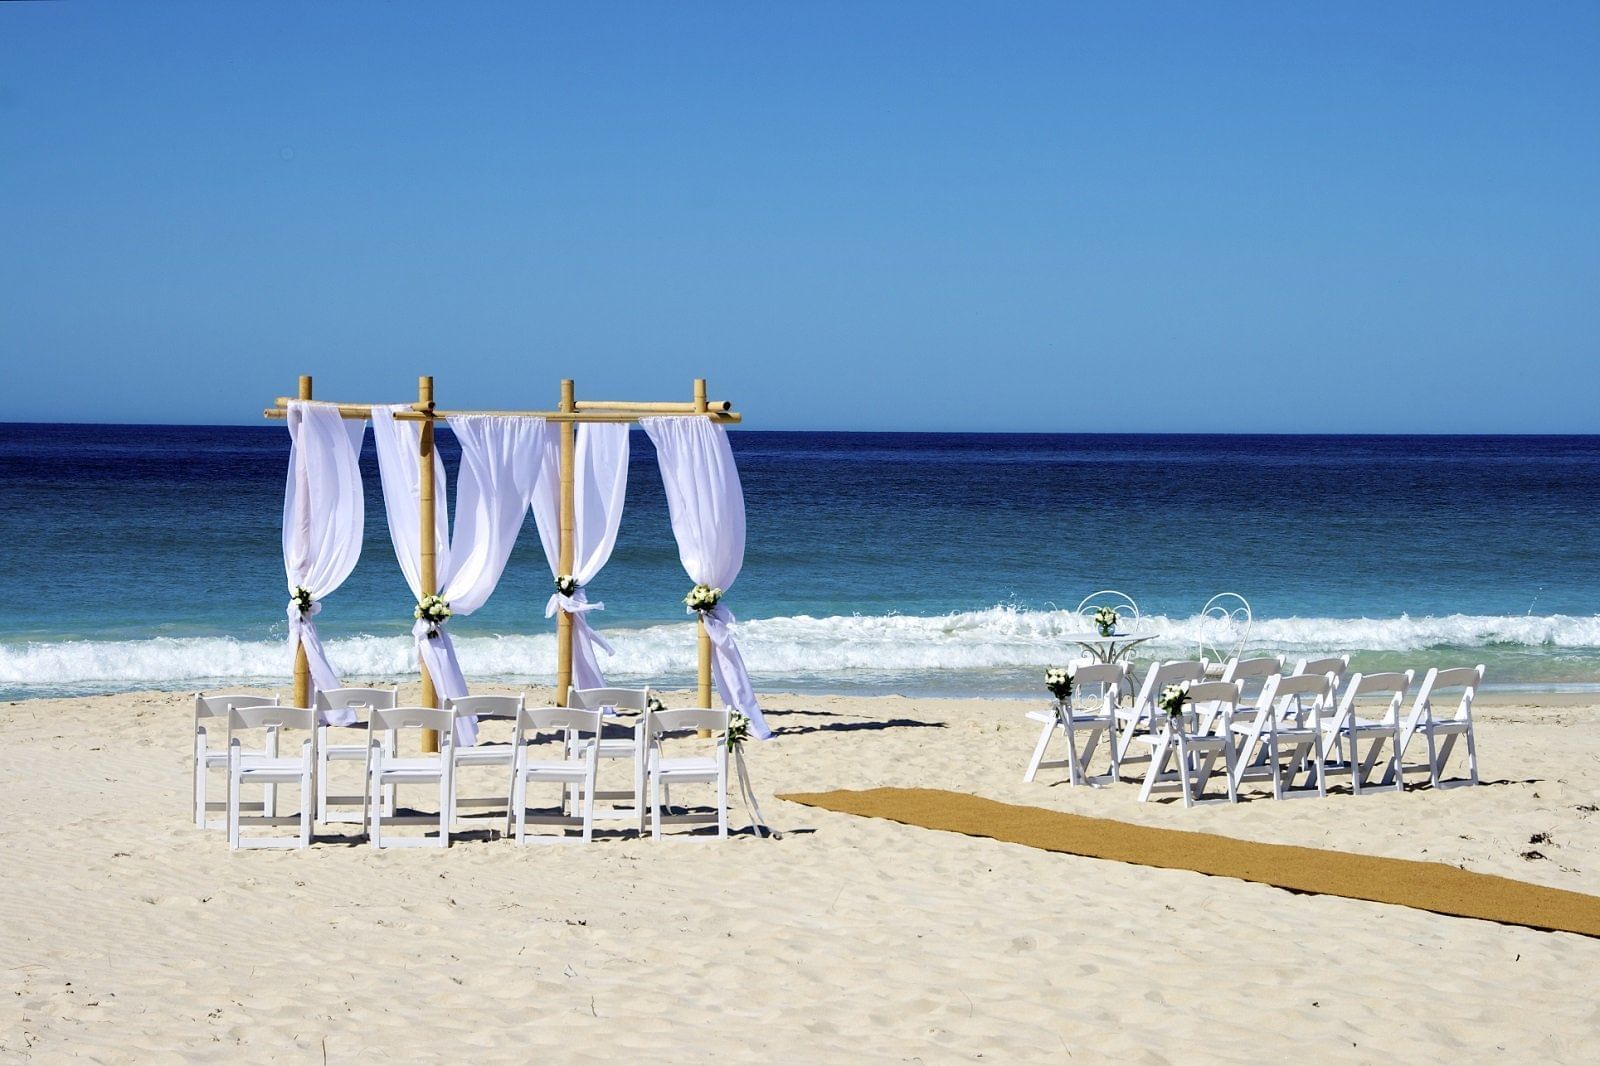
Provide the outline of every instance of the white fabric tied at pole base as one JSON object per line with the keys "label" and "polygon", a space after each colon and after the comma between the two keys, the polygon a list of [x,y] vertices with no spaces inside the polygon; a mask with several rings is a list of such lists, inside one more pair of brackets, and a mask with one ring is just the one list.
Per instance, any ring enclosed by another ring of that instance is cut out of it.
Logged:
{"label": "white fabric tied at pole base", "polygon": [[[303,614],[292,601],[288,607],[288,638],[292,660],[296,646],[304,646],[312,682],[318,691],[340,687],[340,681],[321,644],[313,618],[321,609],[320,600],[335,591],[350,574],[360,556],[364,527],[364,497],[358,458],[366,422],[343,419],[336,407],[298,400],[289,402],[286,423],[292,441],[286,484],[282,542],[286,576],[291,595],[296,586],[308,589],[312,598],[311,608]],[[354,711],[329,717],[333,725],[354,721]],[[348,721],[333,721],[347,715]]]}
{"label": "white fabric tied at pole base", "polygon": [[[573,685],[580,689],[608,687],[596,652],[614,653],[612,646],[592,627],[585,614],[604,609],[603,603],[589,603],[583,587],[597,576],[613,553],[625,501],[629,451],[628,426],[621,424],[587,423],[578,425],[575,436],[573,577],[579,586],[571,597],[554,594],[547,603],[546,618],[559,609],[572,616]],[[547,433],[539,487],[532,500],[537,526],[552,577],[560,577],[560,481],[559,438]]]}
{"label": "white fabric tied at pole base", "polygon": [[[660,416],[639,419],[656,448],[681,563],[692,582],[730,590],[742,567],[746,533],[744,498],[725,428],[701,416]],[[748,717],[753,735],[764,741],[772,736],[755,698],[748,674],[730,626],[735,617],[721,604],[704,616],[707,633],[713,645],[713,678],[724,703]]]}
{"label": "white fabric tied at pole base", "polygon": [[[455,536],[449,537],[448,495],[443,464],[436,447],[434,453],[436,575],[439,596],[449,603],[454,615],[469,615],[485,603],[501,577],[538,482],[547,433],[544,419],[472,415],[451,417],[448,422],[462,448],[458,474]],[[407,406],[373,407],[373,426],[389,528],[400,567],[414,595],[420,602],[420,423],[396,420],[393,415]],[[441,626],[418,620],[412,629],[419,659],[425,664],[439,696],[457,700],[469,694],[452,641]],[[477,732],[475,718],[457,718],[454,737],[461,746],[474,744]]]}

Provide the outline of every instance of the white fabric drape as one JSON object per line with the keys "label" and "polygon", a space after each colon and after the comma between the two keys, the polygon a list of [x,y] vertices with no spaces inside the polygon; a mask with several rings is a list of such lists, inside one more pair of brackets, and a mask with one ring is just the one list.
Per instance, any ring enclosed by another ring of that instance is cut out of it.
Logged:
{"label": "white fabric drape", "polygon": [[[640,422],[656,448],[681,562],[691,581],[730,591],[742,567],[746,534],[744,498],[725,428],[699,416],[644,417]],[[736,619],[721,603],[704,616],[706,630],[713,644],[713,679],[725,703],[747,715],[753,736],[766,740],[772,735],[763,718],[730,625]]]}
{"label": "white fabric drape", "polygon": [[[574,576],[579,587],[571,597],[553,594],[546,606],[546,618],[560,609],[572,615],[573,635],[572,649],[574,686],[581,689],[604,687],[608,684],[598,664],[597,650],[612,654],[612,646],[593,629],[586,615],[605,606],[588,600],[584,587],[603,569],[614,549],[624,505],[629,459],[629,430],[624,424],[585,423],[577,426],[574,463]],[[560,576],[559,546],[560,492],[558,435],[550,432],[546,440],[542,477],[532,503],[541,541],[553,578]]]}
{"label": "white fabric drape", "polygon": [[[326,657],[312,617],[321,611],[321,600],[337,589],[351,573],[361,553],[364,525],[364,498],[358,459],[366,421],[343,419],[335,406],[291,400],[286,419],[291,445],[284,504],[282,543],[287,583],[291,593],[297,585],[309,589],[313,603],[304,615],[292,600],[287,609],[290,653],[303,644],[315,688],[321,690],[341,687],[339,678]],[[344,720],[333,724],[347,724],[355,719],[353,710],[338,713]]]}
{"label": "white fabric drape", "polygon": [[[471,614],[486,602],[501,576],[537,485],[546,436],[546,423],[541,419],[469,415],[448,419],[461,447],[454,538],[448,534],[448,499],[443,464],[436,447],[434,456],[436,573],[438,593],[458,616]],[[400,567],[414,595],[420,599],[420,422],[396,420],[392,415],[406,406],[373,407],[373,425],[389,528]],[[469,692],[451,640],[443,625],[431,637],[429,624],[419,621],[412,627],[417,649],[441,698],[464,698]],[[477,723],[468,718],[456,722],[456,742],[463,745],[474,743]]]}

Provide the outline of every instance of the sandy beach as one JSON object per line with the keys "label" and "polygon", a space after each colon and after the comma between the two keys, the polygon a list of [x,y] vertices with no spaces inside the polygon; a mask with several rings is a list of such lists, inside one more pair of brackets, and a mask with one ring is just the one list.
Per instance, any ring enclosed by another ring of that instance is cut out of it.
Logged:
{"label": "sandy beach", "polygon": [[949,788],[1014,803],[1257,840],[1435,861],[1581,892],[1600,894],[1600,720],[1593,696],[1485,696],[1477,711],[1484,787],[1277,803],[1256,792],[1250,802],[1185,811],[1177,801],[1139,805],[1135,787],[1073,788],[1054,770],[1030,786],[1019,782],[1036,730],[1018,702],[776,695],[764,699],[779,737],[748,752],[758,795],[779,840],[742,833],[727,843],[606,838],[589,847],[520,849],[505,840],[464,839],[448,851],[377,852],[325,829],[310,851],[229,853],[222,832],[196,830],[189,821],[188,695],[141,693],[84,699],[24,701],[0,707],[0,837],[6,881],[0,930],[0,1059],[11,1061],[350,1061],[389,1058],[603,1061],[621,1058],[862,1061],[1231,1061],[1293,1056],[1309,1061],[1537,1059],[1578,1063],[1600,1056],[1600,941],[1059,854],[821,811],[776,800],[778,792],[898,785]]}

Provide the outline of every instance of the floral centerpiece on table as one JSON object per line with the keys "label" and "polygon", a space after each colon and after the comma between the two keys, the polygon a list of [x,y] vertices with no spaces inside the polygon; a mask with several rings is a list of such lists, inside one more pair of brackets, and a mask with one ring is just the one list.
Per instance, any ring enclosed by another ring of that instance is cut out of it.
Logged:
{"label": "floral centerpiece on table", "polygon": [[1092,619],[1101,637],[1108,637],[1114,634],[1119,618],[1118,614],[1114,608],[1107,606],[1101,606],[1096,609]]}
{"label": "floral centerpiece on table", "polygon": [[418,620],[428,624],[428,638],[437,638],[439,631],[439,627],[451,617],[453,613],[447,601],[437,595],[430,595],[422,598],[414,610],[414,617]]}
{"label": "floral centerpiece on table", "polygon": [[1045,673],[1045,686],[1058,702],[1064,702],[1069,698],[1074,678],[1073,672],[1066,668],[1048,668]]}
{"label": "floral centerpiece on table", "polygon": [[1175,727],[1179,725],[1184,713],[1184,708],[1190,701],[1187,685],[1175,684],[1165,686],[1158,697],[1157,704],[1159,708],[1165,715],[1169,724]]}
{"label": "floral centerpiece on table", "polygon": [[704,615],[715,609],[723,596],[723,590],[702,584],[696,584],[684,598],[684,603],[690,608]]}
{"label": "floral centerpiece on table", "polygon": [[725,737],[725,742],[730,750],[738,750],[749,737],[749,719],[741,712],[735,710],[730,713],[729,724]]}
{"label": "floral centerpiece on table", "polygon": [[298,609],[302,615],[309,614],[313,605],[313,597],[309,588],[296,585],[290,591],[290,605]]}
{"label": "floral centerpiece on table", "polygon": [[579,584],[574,576],[569,574],[563,574],[556,577],[554,583],[556,591],[559,595],[571,598],[579,588]]}

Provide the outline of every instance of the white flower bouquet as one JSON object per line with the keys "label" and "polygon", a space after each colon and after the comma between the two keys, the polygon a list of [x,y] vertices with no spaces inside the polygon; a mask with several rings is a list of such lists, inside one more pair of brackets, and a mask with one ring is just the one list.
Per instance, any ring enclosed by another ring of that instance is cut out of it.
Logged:
{"label": "white flower bouquet", "polygon": [[1073,681],[1073,673],[1065,668],[1048,668],[1045,673],[1045,686],[1058,702],[1065,702],[1069,697]]}
{"label": "white flower bouquet", "polygon": [[741,712],[734,710],[730,715],[729,724],[725,737],[725,742],[730,749],[739,749],[749,737],[749,719]]}
{"label": "white flower bouquet", "polygon": [[1114,634],[1119,618],[1115,609],[1108,606],[1102,606],[1097,608],[1093,616],[1093,621],[1101,637],[1108,637]]}
{"label": "white flower bouquet", "polygon": [[566,597],[572,597],[580,586],[573,575],[563,574],[555,578],[554,583],[557,594]]}
{"label": "white flower bouquet", "polygon": [[1167,717],[1170,723],[1176,724],[1183,714],[1185,705],[1189,702],[1187,686],[1175,684],[1166,686],[1162,690],[1157,701],[1158,707]]}
{"label": "white flower bouquet", "polygon": [[290,591],[290,604],[299,610],[302,615],[309,613],[314,602],[311,591],[306,586],[294,586]]}
{"label": "white flower bouquet", "polygon": [[428,634],[430,638],[437,637],[440,626],[451,617],[453,613],[447,601],[437,595],[430,595],[423,598],[414,609],[414,619],[428,623]]}
{"label": "white flower bouquet", "polygon": [[720,601],[724,590],[697,583],[684,598],[684,603],[690,608],[703,614],[714,610]]}

